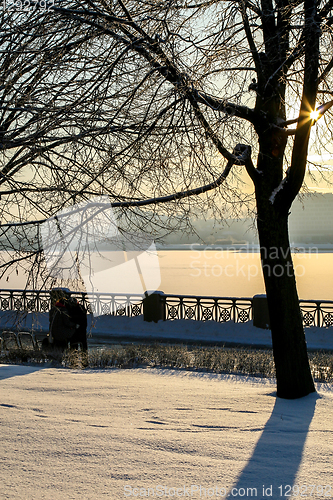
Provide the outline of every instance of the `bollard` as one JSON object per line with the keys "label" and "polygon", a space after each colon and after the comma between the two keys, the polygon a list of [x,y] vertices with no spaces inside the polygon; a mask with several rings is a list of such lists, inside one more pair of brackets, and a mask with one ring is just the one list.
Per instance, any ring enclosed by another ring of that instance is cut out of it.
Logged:
{"label": "bollard", "polygon": [[267,299],[266,295],[255,295],[253,298],[253,326],[264,329],[270,329],[270,321],[268,308]]}
{"label": "bollard", "polygon": [[143,311],[144,321],[150,322],[153,321],[156,323],[160,320],[165,320],[165,311],[164,292],[160,291],[156,291],[151,294],[146,296],[143,300]]}

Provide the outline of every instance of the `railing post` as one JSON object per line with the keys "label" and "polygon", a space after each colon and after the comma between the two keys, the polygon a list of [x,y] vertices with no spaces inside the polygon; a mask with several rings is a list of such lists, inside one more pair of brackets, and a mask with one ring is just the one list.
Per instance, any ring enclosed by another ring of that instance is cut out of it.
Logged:
{"label": "railing post", "polygon": [[200,320],[202,320],[202,318],[200,314],[201,314],[201,302],[200,297],[197,297],[197,318]]}
{"label": "railing post", "polygon": [[166,320],[167,310],[166,301],[166,297],[164,293],[162,296],[161,294],[161,301],[163,304],[163,315],[164,321]]}
{"label": "railing post", "polygon": [[143,311],[144,321],[150,322],[154,321],[156,324],[160,320],[165,320],[165,310],[163,298],[164,292],[160,291],[156,291],[148,295],[143,299]]}
{"label": "railing post", "polygon": [[320,327],[321,325],[321,317],[320,313],[321,309],[321,302],[316,302],[317,309],[316,313],[317,319],[317,325],[314,325]]}
{"label": "railing post", "polygon": [[268,308],[267,299],[266,295],[255,295],[253,298],[253,326],[260,328],[266,329],[270,329],[270,321]]}

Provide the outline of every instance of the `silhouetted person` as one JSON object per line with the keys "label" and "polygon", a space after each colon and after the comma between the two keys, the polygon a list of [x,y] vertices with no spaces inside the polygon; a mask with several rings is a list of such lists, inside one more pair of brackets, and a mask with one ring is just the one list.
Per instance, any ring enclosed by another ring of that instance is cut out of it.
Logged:
{"label": "silhouetted person", "polygon": [[49,337],[43,341],[43,347],[52,347],[64,350],[70,345],[70,349],[78,349],[79,345],[83,351],[87,351],[87,317],[85,308],[74,298],[70,298],[60,297],[50,309],[49,318]]}

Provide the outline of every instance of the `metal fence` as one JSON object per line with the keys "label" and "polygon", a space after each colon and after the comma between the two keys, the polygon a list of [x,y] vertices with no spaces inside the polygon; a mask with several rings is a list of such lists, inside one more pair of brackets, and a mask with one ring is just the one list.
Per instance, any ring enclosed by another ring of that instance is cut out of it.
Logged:
{"label": "metal fence", "polygon": [[325,301],[307,300],[309,301],[300,300],[300,306],[302,314],[304,327],[316,326],[323,327],[329,327],[333,326],[333,301]]}
{"label": "metal fence", "polygon": [[218,322],[234,321],[235,323],[248,321],[252,319],[252,298],[206,297],[171,295],[162,296],[165,303],[165,316],[167,320],[184,319],[189,319],[203,321],[211,320]]}
{"label": "metal fence", "polygon": [[[253,319],[252,298],[195,296],[165,294],[160,296],[165,305],[165,320],[185,319],[201,321],[213,321],[220,322],[233,321],[237,323],[243,323]],[[109,314],[133,317],[143,314],[143,303],[141,295],[109,294],[88,294],[81,292],[71,292],[71,296],[75,298],[87,308],[88,312],[96,315]],[[48,312],[50,308],[50,295],[48,290],[0,290],[0,311]],[[300,300],[300,305],[303,318],[304,327],[314,326],[327,327],[333,326],[333,301]]]}

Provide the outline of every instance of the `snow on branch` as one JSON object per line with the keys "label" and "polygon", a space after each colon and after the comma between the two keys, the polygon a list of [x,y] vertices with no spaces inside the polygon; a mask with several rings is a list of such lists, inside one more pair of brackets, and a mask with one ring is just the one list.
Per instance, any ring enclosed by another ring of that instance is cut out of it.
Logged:
{"label": "snow on branch", "polygon": [[273,190],[271,195],[269,199],[270,203],[273,205],[275,201],[276,196],[283,188],[285,184],[287,178],[286,176],[274,190]]}

